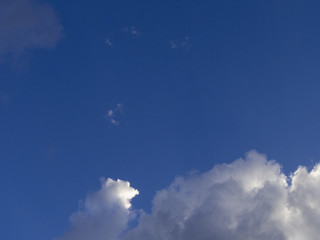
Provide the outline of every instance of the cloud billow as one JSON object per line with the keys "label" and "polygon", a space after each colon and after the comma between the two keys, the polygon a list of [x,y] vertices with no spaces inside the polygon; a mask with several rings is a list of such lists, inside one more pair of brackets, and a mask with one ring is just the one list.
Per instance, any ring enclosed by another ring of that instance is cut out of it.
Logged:
{"label": "cloud billow", "polygon": [[[98,224],[105,224],[106,230],[99,239],[94,232],[81,239],[128,240],[209,240],[213,239],[220,240],[249,240],[253,239],[266,240],[316,240],[320,234],[319,226],[320,222],[320,165],[316,165],[310,172],[304,167],[299,166],[295,173],[288,177],[282,172],[281,167],[276,161],[266,159],[265,155],[260,154],[255,151],[250,151],[244,159],[239,159],[230,164],[215,165],[210,171],[200,174],[177,178],[169,187],[158,192],[154,198],[152,212],[148,214],[143,212],[137,218],[138,226],[128,229],[127,223],[131,220],[130,214],[125,215],[126,220],[117,226],[117,234],[110,237],[107,233],[114,231],[118,216],[109,214],[108,221],[102,222],[97,218],[91,223]],[[116,206],[105,204],[109,212],[115,213]],[[133,214],[137,211],[128,206],[127,211]],[[66,235],[64,240],[73,240]]]}
{"label": "cloud billow", "polygon": [[131,206],[130,200],[139,193],[136,189],[130,187],[130,183],[125,181],[119,180],[115,181],[111,179],[103,180],[102,178],[101,188],[99,191],[87,196],[79,211],[72,214],[70,218],[70,226],[68,230],[62,238],[58,238],[57,240],[86,240],[92,239],[97,240],[114,239],[126,228],[128,221],[135,215],[129,210]]}
{"label": "cloud billow", "polygon": [[62,27],[55,11],[50,5],[37,3],[36,1],[30,0],[4,0],[0,2],[0,60],[4,58],[8,54],[21,55],[26,49],[41,48],[54,48],[62,36]]}

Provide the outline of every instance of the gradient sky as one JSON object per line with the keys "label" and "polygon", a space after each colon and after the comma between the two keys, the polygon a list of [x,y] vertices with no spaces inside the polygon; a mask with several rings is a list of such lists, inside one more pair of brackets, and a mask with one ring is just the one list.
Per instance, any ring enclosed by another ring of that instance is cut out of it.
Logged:
{"label": "gradient sky", "polygon": [[299,165],[312,166],[320,160],[320,43],[320,1],[282,0],[259,1],[253,0],[145,1],[116,1],[12,0],[0,0],[0,139],[1,239],[43,240],[61,236],[68,226],[68,216],[78,208],[78,201],[99,188],[99,177],[128,180],[141,192],[133,201],[134,206],[150,211],[152,199],[156,191],[169,185],[175,177],[195,170],[204,171],[219,163],[230,163],[253,148],[280,162],[285,173],[293,172]]}

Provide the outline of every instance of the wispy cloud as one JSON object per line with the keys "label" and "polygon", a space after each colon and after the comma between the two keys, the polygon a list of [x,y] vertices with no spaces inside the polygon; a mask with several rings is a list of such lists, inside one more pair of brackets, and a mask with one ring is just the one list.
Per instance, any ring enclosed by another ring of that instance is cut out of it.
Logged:
{"label": "wispy cloud", "polygon": [[136,38],[140,37],[140,33],[135,26],[128,26],[121,29],[117,29],[119,30],[114,32],[109,32],[106,38],[105,39],[105,45],[112,47],[116,45],[120,40],[120,42],[124,39],[128,39]]}
{"label": "wispy cloud", "polygon": [[21,55],[26,49],[41,48],[54,48],[62,36],[62,27],[56,13],[53,8],[49,5],[30,0],[2,0],[0,3],[0,60],[4,58],[8,54]]}
{"label": "wispy cloud", "polygon": [[169,42],[170,46],[172,49],[176,49],[178,47],[176,42],[171,40]]}
{"label": "wispy cloud", "polygon": [[238,240],[254,239],[265,240],[318,240],[320,233],[320,201],[320,164],[318,164],[309,172],[306,167],[300,166],[292,175],[287,176],[283,173],[280,164],[273,160],[267,160],[266,156],[251,150],[244,159],[239,159],[229,164],[216,165],[208,172],[178,178],[167,188],[157,192],[153,200],[152,212],[148,214],[143,212],[136,218],[138,225],[132,228],[128,228],[128,223],[137,211],[130,207],[130,201],[138,192],[130,186],[129,182],[109,180],[103,183],[101,190],[87,197],[83,208],[71,216],[71,226],[62,239],[67,240],[79,239],[112,240],[185,240],[231,239]]}
{"label": "wispy cloud", "polygon": [[119,126],[124,114],[124,110],[123,105],[122,103],[119,103],[117,104],[111,108],[107,110],[107,114],[106,112],[105,117],[110,124],[114,126]]}
{"label": "wispy cloud", "polygon": [[187,35],[186,37],[185,37],[181,40],[182,39],[178,40],[170,40],[169,43],[171,49],[182,49],[186,51],[187,51],[191,48],[190,39]]}
{"label": "wispy cloud", "polygon": [[140,33],[135,26],[130,26],[126,27],[122,30],[126,33],[128,33],[134,36],[139,36],[140,34]]}
{"label": "wispy cloud", "polygon": [[106,37],[105,44],[107,44],[107,45],[112,47],[113,45],[113,44],[110,37],[108,37],[107,39]]}

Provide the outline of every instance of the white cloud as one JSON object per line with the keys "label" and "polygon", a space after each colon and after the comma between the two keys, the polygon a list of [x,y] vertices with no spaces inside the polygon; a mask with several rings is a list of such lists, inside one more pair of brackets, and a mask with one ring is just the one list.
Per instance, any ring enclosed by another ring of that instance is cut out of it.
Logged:
{"label": "white cloud", "polygon": [[142,215],[139,226],[130,232],[125,239],[163,239],[187,240],[195,239],[199,240],[214,239],[284,239],[282,233],[278,227],[279,215],[272,213],[279,213],[276,196],[283,194],[282,190],[287,187],[286,178],[280,171],[280,166],[274,162],[267,162],[264,156],[251,151],[245,160],[240,159],[229,165],[218,165],[208,172],[186,178],[179,178],[167,189],[158,192],[154,199],[153,211],[151,215],[146,214]]}
{"label": "white cloud", "polygon": [[57,240],[87,240],[91,239],[98,240],[115,239],[127,226],[128,220],[134,216],[134,212],[130,210],[131,205],[130,200],[140,193],[137,190],[131,187],[129,182],[120,180],[115,181],[109,178],[106,181],[102,179],[102,185],[99,191],[87,196],[80,210],[72,214],[70,218],[70,226],[64,236]]}
{"label": "white cloud", "polygon": [[109,117],[113,117],[114,115],[114,110],[110,109],[107,111],[107,115],[105,116]]}
{"label": "white cloud", "polygon": [[190,38],[188,36],[184,37],[181,41],[181,39],[179,40],[170,40],[169,43],[171,49],[182,49],[186,51],[188,51],[189,50],[191,46],[190,42]]}
{"label": "white cloud", "polygon": [[[122,215],[116,211],[118,204],[128,212],[125,206],[130,207],[130,200],[135,194],[128,195],[129,204],[124,204],[122,198],[115,198],[113,193],[106,191],[105,195],[114,200],[115,205],[111,205],[106,201],[97,205],[106,207],[114,215],[109,215],[108,220],[98,218],[90,223],[90,228],[107,224],[114,224],[105,228],[101,235],[86,235],[86,238],[76,238],[80,239],[131,240],[209,240],[213,239],[222,240],[246,240],[250,239],[269,240],[318,240],[320,233],[320,164],[316,165],[310,172],[304,167],[299,167],[295,173],[288,177],[282,172],[281,167],[275,160],[268,161],[264,155],[251,150],[244,159],[239,159],[230,164],[215,165],[210,171],[200,174],[177,178],[169,187],[158,192],[154,198],[151,214],[143,213],[137,218],[139,225],[130,229],[126,228],[126,224],[130,219],[127,213],[121,221],[117,221]],[[96,212],[104,213],[104,207],[99,207]],[[130,188],[128,183],[124,189]],[[73,240],[66,236],[65,240]],[[119,231],[123,233],[118,235]]]}
{"label": "white cloud", "polygon": [[115,126],[119,126],[120,125],[120,121],[124,115],[123,104],[119,103],[117,104],[111,108],[107,110],[107,114],[106,112],[105,117],[109,123]]}
{"label": "white cloud", "polygon": [[44,4],[31,0],[2,0],[0,3],[0,59],[5,57],[8,54],[21,55],[26,49],[39,48],[54,48],[62,36],[62,27],[54,10],[50,5]]}
{"label": "white cloud", "polygon": [[109,33],[106,37],[105,44],[109,46],[109,47],[113,47],[114,45],[113,41],[114,37],[114,34],[113,33]]}
{"label": "white cloud", "polygon": [[105,44],[106,44],[111,47],[113,46],[113,44],[111,40],[112,39],[108,37],[105,42]]}
{"label": "white cloud", "polygon": [[122,30],[126,33],[128,33],[134,36],[136,36],[140,35],[140,33],[135,26],[128,26],[130,27],[126,27]]}

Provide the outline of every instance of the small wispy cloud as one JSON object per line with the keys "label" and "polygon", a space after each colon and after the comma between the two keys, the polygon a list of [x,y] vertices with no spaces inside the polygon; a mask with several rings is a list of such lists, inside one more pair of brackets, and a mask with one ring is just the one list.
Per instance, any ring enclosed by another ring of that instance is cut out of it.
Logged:
{"label": "small wispy cloud", "polygon": [[175,40],[170,40],[169,43],[171,49],[184,49],[182,50],[188,51],[191,47],[190,40],[189,36],[185,36],[181,41],[181,39]]}
{"label": "small wispy cloud", "polygon": [[175,41],[171,40],[169,42],[171,49],[176,49],[178,47]]}
{"label": "small wispy cloud", "polygon": [[114,126],[119,126],[123,117],[124,113],[123,104],[121,103],[119,103],[117,104],[111,108],[107,110],[107,114],[106,112],[105,117],[107,119],[108,123]]}
{"label": "small wispy cloud", "polygon": [[134,36],[139,36],[140,34],[140,33],[135,26],[128,26],[130,27],[126,27],[122,30],[126,33],[128,33]]}
{"label": "small wispy cloud", "polygon": [[113,46],[113,44],[110,37],[107,37],[105,41],[105,44],[111,47]]}
{"label": "small wispy cloud", "polygon": [[129,39],[136,38],[140,37],[140,31],[138,31],[136,27],[132,25],[133,26],[128,26],[118,30],[114,32],[109,32],[104,41],[104,44],[108,46],[109,47],[114,47],[120,40],[120,42],[125,39]]}

